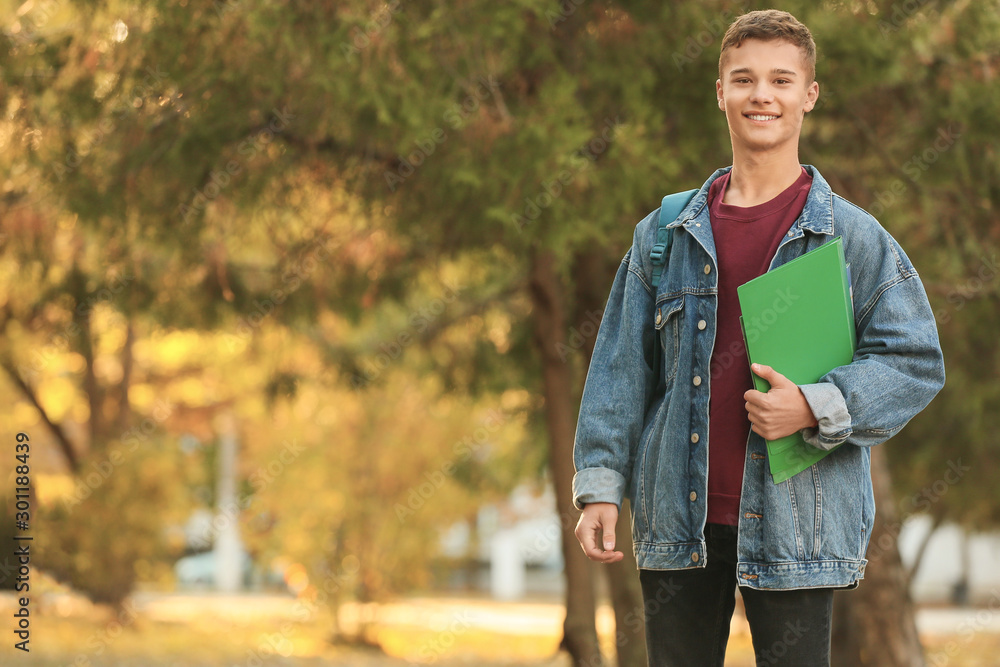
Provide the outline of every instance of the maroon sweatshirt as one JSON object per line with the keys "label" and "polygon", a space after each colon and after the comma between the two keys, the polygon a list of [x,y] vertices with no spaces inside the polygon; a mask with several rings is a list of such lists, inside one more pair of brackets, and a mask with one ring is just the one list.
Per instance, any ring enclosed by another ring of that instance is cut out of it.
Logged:
{"label": "maroon sweatshirt", "polygon": [[711,186],[708,197],[711,224],[718,258],[719,278],[716,340],[711,359],[709,426],[708,523],[737,525],[747,441],[750,429],[743,394],[753,386],[739,320],[740,312],[736,287],[766,272],[783,238],[802,211],[813,179],[804,168],[797,181],[770,201],[751,207],[740,207],[721,203],[729,180],[729,173],[717,178]]}

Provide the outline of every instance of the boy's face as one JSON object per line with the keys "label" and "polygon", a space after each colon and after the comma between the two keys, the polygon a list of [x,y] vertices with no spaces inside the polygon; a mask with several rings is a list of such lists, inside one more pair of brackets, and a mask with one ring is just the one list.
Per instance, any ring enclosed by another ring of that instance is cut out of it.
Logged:
{"label": "boy's face", "polygon": [[811,81],[801,49],[787,41],[763,41],[756,39],[746,39],[739,47],[727,49],[722,69],[722,78],[716,82],[719,108],[725,112],[732,140],[734,152],[768,153],[790,148],[796,152],[804,114],[812,109],[818,97],[818,82]]}

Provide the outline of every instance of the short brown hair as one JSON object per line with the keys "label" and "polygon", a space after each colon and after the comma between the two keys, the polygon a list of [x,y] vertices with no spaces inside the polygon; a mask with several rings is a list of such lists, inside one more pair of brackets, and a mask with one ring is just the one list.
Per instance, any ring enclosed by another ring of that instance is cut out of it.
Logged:
{"label": "short brown hair", "polygon": [[764,41],[784,40],[800,48],[808,71],[808,84],[815,80],[816,46],[809,29],[788,12],[771,9],[750,12],[737,17],[729,27],[723,39],[719,62],[719,77],[723,78],[722,69],[727,49],[740,47],[745,39],[756,39]]}

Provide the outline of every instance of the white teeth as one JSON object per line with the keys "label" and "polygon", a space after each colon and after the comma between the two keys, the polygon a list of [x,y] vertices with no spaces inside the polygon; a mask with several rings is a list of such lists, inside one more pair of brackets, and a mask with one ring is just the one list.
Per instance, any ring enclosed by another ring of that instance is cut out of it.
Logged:
{"label": "white teeth", "polygon": [[767,121],[772,120],[777,118],[777,116],[765,115],[748,115],[749,118],[756,121]]}

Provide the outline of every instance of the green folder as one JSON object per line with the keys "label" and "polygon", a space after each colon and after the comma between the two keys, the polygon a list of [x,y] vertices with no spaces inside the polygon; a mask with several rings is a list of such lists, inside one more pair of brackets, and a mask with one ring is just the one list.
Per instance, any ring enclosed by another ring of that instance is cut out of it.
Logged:
{"label": "green folder", "polygon": [[[845,260],[841,236],[738,287],[737,292],[742,314],[740,321],[750,362],[770,366],[797,385],[815,383],[831,369],[851,363],[856,347],[856,335],[849,272]],[[769,468],[775,483],[779,483],[810,467],[829,453],[807,444],[799,432],[767,443]],[[755,388],[764,393],[770,389],[769,383],[752,373]]]}

